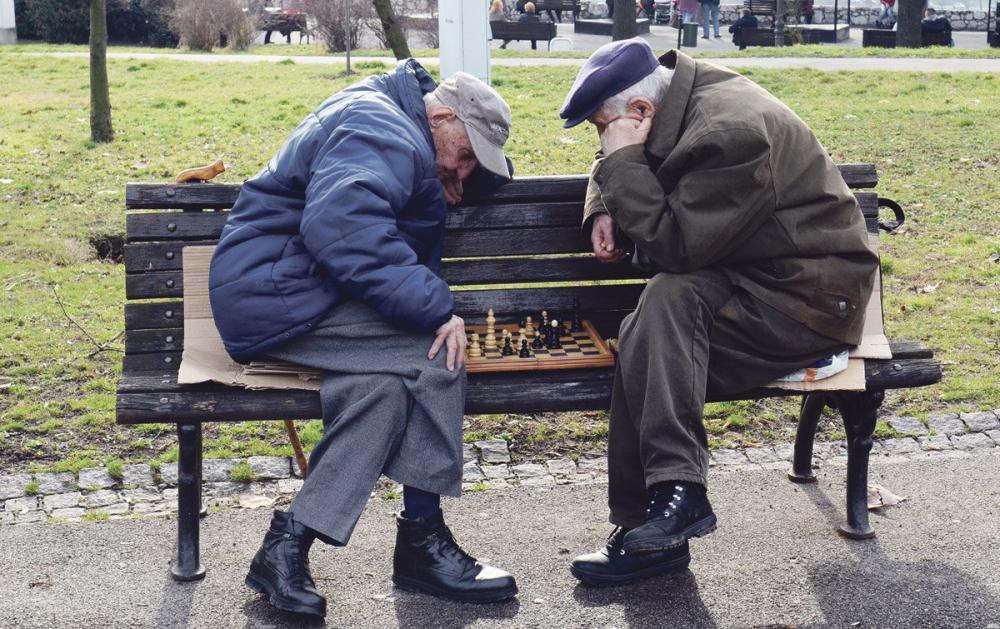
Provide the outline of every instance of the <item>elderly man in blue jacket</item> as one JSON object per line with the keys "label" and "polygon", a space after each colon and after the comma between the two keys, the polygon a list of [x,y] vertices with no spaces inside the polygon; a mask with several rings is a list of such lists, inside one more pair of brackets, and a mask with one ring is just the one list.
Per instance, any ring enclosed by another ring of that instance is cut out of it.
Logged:
{"label": "elderly man in blue jacket", "polygon": [[463,72],[439,85],[411,58],[386,75],[370,77],[332,96],[302,121],[267,165],[244,185],[224,229],[210,267],[210,296],[215,320],[228,352],[238,362],[260,357],[279,358],[323,370],[321,397],[325,434],[311,454],[309,476],[287,512],[276,511],[262,545],[251,564],[245,583],[281,610],[324,616],[327,603],[310,576],[307,554],[315,538],[332,545],[346,545],[380,474],[404,484],[403,511],[398,515],[393,580],[399,586],[464,601],[489,602],[512,598],[518,590],[511,574],[476,561],[459,547],[442,518],[439,495],[460,495],[463,457],[461,432],[465,392],[463,364],[466,341],[464,323],[455,313],[450,288],[439,276],[447,204],[456,204],[472,181],[494,186],[510,177],[511,167],[503,152],[510,125],[510,108],[492,88]]}

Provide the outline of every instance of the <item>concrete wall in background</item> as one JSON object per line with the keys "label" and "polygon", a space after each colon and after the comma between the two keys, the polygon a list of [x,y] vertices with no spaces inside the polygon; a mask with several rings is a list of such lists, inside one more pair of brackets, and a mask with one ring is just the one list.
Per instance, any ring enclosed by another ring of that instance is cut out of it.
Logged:
{"label": "concrete wall in background", "polygon": [[14,0],[0,0],[0,44],[11,44],[17,42],[16,25],[14,7]]}

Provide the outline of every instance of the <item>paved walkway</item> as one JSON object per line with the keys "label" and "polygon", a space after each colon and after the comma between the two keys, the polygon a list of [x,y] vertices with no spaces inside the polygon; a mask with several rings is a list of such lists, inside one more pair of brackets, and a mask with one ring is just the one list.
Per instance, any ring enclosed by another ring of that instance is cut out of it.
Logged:
{"label": "paved walkway", "polygon": [[[851,543],[833,533],[842,516],[844,468],[830,465],[820,470],[818,485],[793,485],[777,470],[712,471],[712,497],[721,522],[718,532],[692,543],[693,561],[690,571],[650,580],[630,588],[591,589],[578,586],[565,567],[572,556],[599,546],[607,533],[604,484],[527,488],[472,494],[446,504],[447,515],[460,540],[479,556],[515,572],[522,590],[516,602],[489,606],[455,604],[392,589],[390,581],[393,536],[392,501],[374,501],[360,523],[354,541],[345,549],[317,548],[312,557],[319,588],[330,597],[329,627],[787,627],[1000,627],[1000,451],[933,452],[918,460],[878,459],[872,466],[872,480],[909,499],[872,517],[878,539]],[[202,558],[209,575],[201,582],[177,585],[166,573],[176,531],[173,519],[147,518],[111,522],[13,526],[0,531],[0,627],[302,627],[302,620],[279,614],[241,584],[246,567],[263,534],[270,513],[263,510],[211,513],[202,524]]]}
{"label": "paved walkway", "polygon": [[[790,68],[808,68],[824,71],[863,71],[872,70],[926,72],[1000,72],[1000,59],[950,59],[904,58],[746,58],[700,58],[706,61],[729,67]],[[111,52],[108,57],[114,59],[169,59],[186,62],[203,63],[222,63],[229,62],[242,63],[281,62],[291,58],[296,64],[313,65],[344,64],[344,56],[304,56],[258,55],[193,54],[124,52]],[[544,58],[495,58],[491,59],[494,66],[580,66],[584,59]],[[75,58],[88,58],[89,52],[35,52],[31,53],[8,53],[13,54]],[[394,63],[393,59],[388,57],[352,57],[352,63],[375,62]],[[438,57],[417,58],[423,65],[438,65]]]}

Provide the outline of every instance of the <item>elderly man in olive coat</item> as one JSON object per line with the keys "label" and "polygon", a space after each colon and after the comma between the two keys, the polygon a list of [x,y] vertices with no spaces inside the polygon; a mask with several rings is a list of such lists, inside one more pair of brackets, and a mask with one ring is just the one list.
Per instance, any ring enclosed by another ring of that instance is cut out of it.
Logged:
{"label": "elderly man in olive coat", "polygon": [[585,583],[612,584],[682,568],[689,562],[688,539],[710,533],[717,524],[706,494],[709,453],[701,415],[707,395],[734,394],[763,384],[859,343],[878,258],[869,248],[861,212],[833,161],[809,128],[789,108],[753,82],[729,70],[672,51],[657,60],[647,43],[638,38],[606,45],[595,52],[581,70],[560,113],[569,127],[587,120],[597,128],[602,148],[592,169],[584,220],[599,261],[621,263],[628,257],[652,276],[635,309],[622,323],[611,410],[609,442],[609,504],[615,529],[603,550],[575,559],[570,570]]}

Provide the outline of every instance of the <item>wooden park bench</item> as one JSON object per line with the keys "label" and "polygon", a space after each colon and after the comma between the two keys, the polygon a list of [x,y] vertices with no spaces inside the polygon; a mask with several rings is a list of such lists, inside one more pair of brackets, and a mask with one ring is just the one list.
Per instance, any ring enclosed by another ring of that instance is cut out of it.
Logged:
{"label": "wooden park bench", "polygon": [[[869,47],[896,48],[896,31],[889,29],[863,29],[862,47]],[[938,46],[949,46],[952,40],[952,36],[951,32],[934,32],[928,33],[926,32],[921,34],[921,47]]]}
{"label": "wooden park bench", "polygon": [[[761,17],[768,17],[773,25],[776,16],[777,10],[777,0],[744,0],[744,8],[749,8],[754,16]],[[814,12],[814,0],[802,0],[799,5],[799,11],[800,17],[805,19],[807,23],[812,23]],[[792,8],[792,4],[788,3],[786,7],[786,16]]]}
{"label": "wooden park bench", "polygon": [[740,41],[742,46],[752,46],[771,47],[775,46],[774,32],[773,28],[759,28],[744,28],[740,30]]}
{"label": "wooden park bench", "polygon": [[492,21],[490,23],[492,38],[507,41],[531,40],[531,48],[536,51],[538,39],[547,42],[556,37],[557,29],[555,23],[542,21],[538,22]]}
{"label": "wooden park bench", "polygon": [[[187,183],[152,184],[132,183],[126,187],[127,229],[124,261],[126,273],[125,344],[123,371],[116,395],[118,424],[171,423],[177,426],[179,442],[177,552],[171,571],[177,580],[196,580],[205,574],[199,560],[199,516],[201,504],[202,423],[259,420],[312,419],[322,417],[318,392],[302,390],[251,390],[214,384],[178,385],[176,380],[183,344],[182,251],[186,245],[214,245],[241,187],[237,184]],[[469,198],[447,215],[443,277],[454,289],[456,312],[470,323],[482,323],[487,309],[493,308],[501,323],[540,309],[567,313],[578,299],[583,318],[590,320],[604,338],[617,337],[620,321],[635,307],[646,278],[637,276],[630,265],[603,265],[590,256],[591,243],[580,227],[587,177],[581,176],[517,178],[488,198]],[[868,459],[879,406],[885,390],[931,385],[942,377],[930,349],[914,343],[891,343],[892,359],[865,361],[866,392],[821,392],[803,396],[790,479],[800,483],[815,481],[811,466],[813,441],[821,411],[828,405],[841,410],[848,442],[847,523],[839,530],[849,538],[873,537],[866,504]],[[599,410],[609,408],[613,372],[611,368],[546,371],[475,373],[469,375],[466,408],[468,414]],[[903,221],[902,210],[870,190],[878,183],[874,165],[840,165],[845,180],[856,192],[869,232],[877,234],[879,203],[895,206],[897,223]],[[757,389],[731,399],[748,399],[801,394],[779,389]]]}

